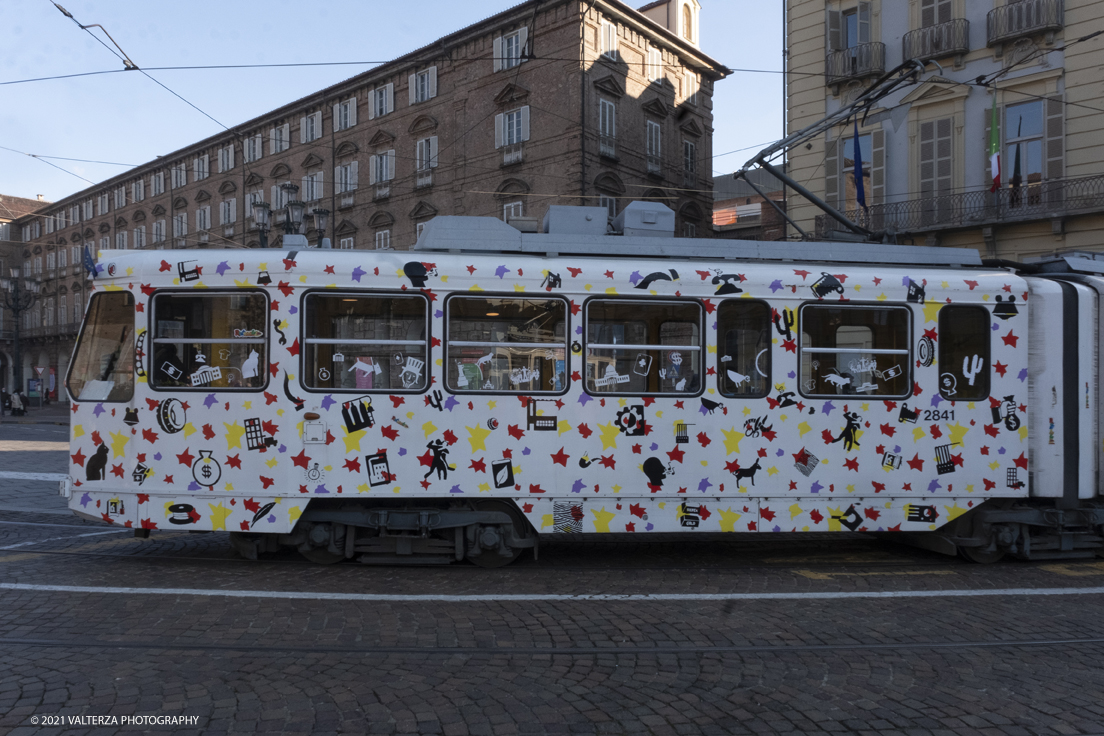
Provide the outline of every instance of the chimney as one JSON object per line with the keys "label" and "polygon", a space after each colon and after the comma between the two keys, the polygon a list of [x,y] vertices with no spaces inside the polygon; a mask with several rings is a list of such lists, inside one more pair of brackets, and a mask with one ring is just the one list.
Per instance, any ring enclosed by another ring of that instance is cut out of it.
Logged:
{"label": "chimney", "polygon": [[44,201],[44,195],[42,194],[37,194],[37,200],[40,201]]}

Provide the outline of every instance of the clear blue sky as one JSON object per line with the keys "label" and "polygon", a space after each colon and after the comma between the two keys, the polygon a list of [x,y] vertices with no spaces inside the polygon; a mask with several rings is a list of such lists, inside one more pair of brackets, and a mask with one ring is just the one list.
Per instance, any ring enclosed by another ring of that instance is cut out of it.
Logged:
{"label": "clear blue sky", "polygon": [[[333,0],[316,4],[278,0],[191,0],[171,3],[164,0],[58,0],[82,25],[101,24],[139,67],[389,60],[519,3],[515,0],[411,0],[399,3],[374,0]],[[138,72],[117,73],[0,86],[0,145],[23,153],[139,165],[222,130],[220,126]],[[4,19],[0,26],[0,82],[123,68],[120,60],[46,0],[4,0]],[[232,126],[370,68],[375,64],[355,66],[149,72],[151,76],[226,126]],[[702,0],[702,50],[731,68],[780,70],[782,61],[782,3],[778,0],[756,3],[743,0]],[[780,74],[736,73],[716,86],[714,149],[718,155],[781,138],[783,94]],[[57,200],[90,185],[39,160],[0,148],[0,194]],[[49,162],[97,183],[129,167],[53,159]],[[731,173],[756,151],[746,150],[713,159],[715,173]],[[97,37],[110,44],[99,29],[92,29]],[[647,0],[632,0],[639,7]]]}

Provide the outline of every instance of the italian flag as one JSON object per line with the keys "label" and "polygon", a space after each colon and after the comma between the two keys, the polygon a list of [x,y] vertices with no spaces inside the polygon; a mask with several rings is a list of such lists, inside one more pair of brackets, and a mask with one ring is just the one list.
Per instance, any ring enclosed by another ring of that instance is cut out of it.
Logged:
{"label": "italian flag", "polygon": [[989,148],[990,166],[993,177],[990,192],[995,193],[1000,189],[1001,183],[1000,146],[999,124],[996,100],[996,96],[994,91],[991,119]]}

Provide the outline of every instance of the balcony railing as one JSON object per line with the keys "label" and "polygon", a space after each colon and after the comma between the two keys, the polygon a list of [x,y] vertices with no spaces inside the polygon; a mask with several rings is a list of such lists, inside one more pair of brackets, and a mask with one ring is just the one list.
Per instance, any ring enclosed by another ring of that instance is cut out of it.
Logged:
{"label": "balcony railing", "polygon": [[422,188],[432,186],[433,182],[433,171],[431,169],[416,172],[416,177],[415,188]]}
{"label": "balcony railing", "polygon": [[987,15],[987,45],[991,47],[1000,45],[1015,39],[1040,33],[1057,31],[1063,29],[1063,0],[1019,0],[991,10]]}
{"label": "balcony railing", "polygon": [[873,76],[879,76],[885,72],[885,47],[883,43],[874,42],[862,44],[846,49],[829,52],[826,57],[826,84],[831,85],[845,81]]}
{"label": "balcony railing", "polygon": [[355,195],[351,192],[341,194],[339,201],[339,208],[349,208],[355,206]]}
{"label": "balcony railing", "polygon": [[[867,210],[849,210],[844,213],[849,219],[874,231],[890,231],[898,233],[922,233],[1043,220],[1104,212],[1104,175],[1052,180],[1016,187],[1004,187],[995,194],[985,190],[955,193],[948,195],[869,206]],[[845,231],[844,226],[826,215],[816,217],[815,231],[818,238],[826,238],[830,233]]]}
{"label": "balcony railing", "polygon": [[599,135],[599,154],[603,157],[617,160],[617,141],[613,136],[603,135]]}
{"label": "balcony railing", "polygon": [[647,174],[655,176],[662,176],[662,160],[660,156],[652,154],[648,154],[646,158],[647,162]]}
{"label": "balcony railing", "polygon": [[697,188],[698,180],[696,172],[684,169],[682,170],[682,186],[686,188]]}
{"label": "balcony railing", "polygon": [[522,162],[524,158],[524,150],[522,142],[504,146],[503,151],[503,165],[510,165]]}
{"label": "balcony railing", "polygon": [[390,196],[391,190],[390,181],[376,184],[375,199],[377,200],[386,198]]}
{"label": "balcony railing", "polygon": [[908,32],[903,39],[903,60],[917,59],[924,61],[954,55],[963,55],[969,52],[969,21],[965,19],[955,19],[944,23]]}

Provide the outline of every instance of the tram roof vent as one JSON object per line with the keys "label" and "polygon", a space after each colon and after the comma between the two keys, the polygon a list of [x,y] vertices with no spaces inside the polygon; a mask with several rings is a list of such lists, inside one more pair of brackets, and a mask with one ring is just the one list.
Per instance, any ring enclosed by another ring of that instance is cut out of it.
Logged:
{"label": "tram roof vent", "polygon": [[1024,264],[1035,266],[1039,271],[1044,273],[1067,272],[1104,273],[1104,253],[1099,253],[1071,250],[1043,256],[1024,258]]}
{"label": "tram roof vent", "polygon": [[640,201],[634,201],[629,203],[621,213],[613,219],[614,231],[626,236],[657,237],[673,237],[675,229],[675,212],[665,205],[660,203]]}
{"label": "tram roof vent", "polygon": [[603,207],[590,207],[559,205],[551,205],[544,218],[541,232],[560,235],[579,235],[604,236],[608,229],[608,211]]}

